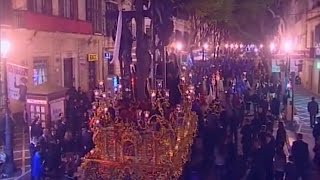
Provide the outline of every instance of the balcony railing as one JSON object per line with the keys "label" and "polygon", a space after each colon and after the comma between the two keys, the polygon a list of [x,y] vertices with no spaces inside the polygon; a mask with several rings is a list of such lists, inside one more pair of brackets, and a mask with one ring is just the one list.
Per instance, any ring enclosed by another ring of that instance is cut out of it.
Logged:
{"label": "balcony railing", "polygon": [[36,13],[28,11],[23,11],[19,10],[14,12],[15,18],[14,26],[18,27],[19,28],[23,28],[41,31],[56,32],[72,33],[81,34],[92,34],[93,32],[91,23],[90,23],[86,21],[67,19],[62,17],[56,16],[51,16],[43,14]]}

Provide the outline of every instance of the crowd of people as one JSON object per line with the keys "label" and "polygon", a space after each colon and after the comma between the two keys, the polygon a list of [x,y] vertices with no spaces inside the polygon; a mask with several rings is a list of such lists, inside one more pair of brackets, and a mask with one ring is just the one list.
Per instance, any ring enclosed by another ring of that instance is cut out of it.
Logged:
{"label": "crowd of people", "polygon": [[[294,142],[290,144],[284,122],[287,113],[283,113],[286,109],[288,97],[288,93],[283,93],[281,84],[268,73],[268,67],[263,61],[242,59],[223,59],[215,60],[213,64],[209,65],[194,67],[194,71],[197,77],[194,82],[198,87],[199,98],[195,100],[193,110],[198,114],[200,127],[198,139],[193,148],[193,153],[191,162],[187,166],[186,170],[193,173],[186,173],[185,178],[191,177],[194,179],[205,179],[209,177],[216,179],[220,179],[279,180],[297,180],[298,178],[309,179],[309,173],[311,166],[308,144],[304,142],[302,134],[297,134]],[[314,149],[314,162],[319,168],[320,146],[320,138],[319,134],[315,136],[316,143]],[[219,87],[215,78],[207,78],[219,75],[219,79],[223,85],[223,91]]]}
{"label": "crowd of people", "polygon": [[[193,102],[192,110],[198,115],[198,136],[194,144],[192,158],[189,164],[187,164],[183,178],[205,179],[209,176],[215,179],[225,179],[270,180],[287,180],[308,179],[312,163],[320,169],[320,125],[315,116],[320,111],[314,97],[308,105],[308,110],[310,114],[310,124],[313,128],[313,133],[315,140],[313,163],[310,159],[309,146],[303,139],[303,135],[298,133],[294,142],[290,144],[285,125],[286,113],[290,91],[284,87],[280,81],[269,74],[268,66],[263,60],[234,58],[215,59],[199,66],[195,63],[191,69],[190,76],[195,87],[196,98]],[[31,141],[30,145],[31,167],[31,173],[34,180],[46,176],[52,178],[57,178],[64,175],[68,178],[72,178],[80,163],[80,159],[93,148],[92,134],[89,130],[90,123],[88,123],[91,104],[90,98],[80,89],[71,88],[67,93],[66,114],[60,114],[60,119],[50,124],[43,125],[37,116],[31,124]],[[118,109],[109,108],[108,112],[114,118],[117,114],[125,119],[133,117],[138,107],[144,109],[150,109],[150,114],[160,114],[155,106],[151,108],[149,104],[143,103],[139,105],[130,104],[130,102],[122,102]],[[179,75],[171,75],[169,79],[170,94],[169,102],[175,105],[179,104],[181,97],[178,85]],[[175,108],[165,107],[165,115],[170,114]],[[140,125],[137,120],[136,124]]]}
{"label": "crowd of people", "polygon": [[88,119],[87,115],[90,107],[90,102],[85,93],[80,89],[76,90],[73,88],[67,92],[66,114],[65,115],[61,113],[59,120],[44,125],[37,116],[31,124],[31,141],[30,145],[31,169],[31,175],[33,179],[38,179],[46,177],[53,179],[58,179],[64,176],[68,178],[72,179],[80,163],[80,159],[93,148],[92,135],[88,128],[87,119]]}

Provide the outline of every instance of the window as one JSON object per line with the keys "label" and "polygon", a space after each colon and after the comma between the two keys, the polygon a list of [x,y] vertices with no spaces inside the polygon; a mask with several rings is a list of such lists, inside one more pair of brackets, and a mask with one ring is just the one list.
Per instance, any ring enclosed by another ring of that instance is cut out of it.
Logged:
{"label": "window", "polygon": [[34,85],[38,85],[42,84],[48,80],[47,69],[47,58],[35,58],[33,62],[33,83]]}
{"label": "window", "polygon": [[118,10],[118,5],[114,3],[108,2],[106,4],[106,12],[107,16],[106,25],[106,36],[112,37],[111,36],[113,35],[113,31],[115,28],[117,22]]}
{"label": "window", "polygon": [[31,104],[30,107],[30,116],[31,122],[35,120],[37,117],[42,123],[42,127],[44,127],[44,126],[43,122],[44,123],[46,119],[46,111],[45,106],[37,104]]}
{"label": "window", "polygon": [[87,20],[91,22],[93,25],[93,29],[95,33],[99,33],[105,35],[106,33],[106,22],[105,15],[106,7],[103,7],[102,5],[102,1],[100,0],[86,0],[86,4]]}
{"label": "window", "polygon": [[0,0],[0,24],[5,24],[9,23],[9,18],[11,14],[12,6],[11,1],[4,0]]}
{"label": "window", "polygon": [[59,15],[66,18],[73,19],[78,19],[78,0],[59,0]]}
{"label": "window", "polygon": [[52,0],[28,0],[28,10],[38,13],[46,14],[51,15],[52,15]]}

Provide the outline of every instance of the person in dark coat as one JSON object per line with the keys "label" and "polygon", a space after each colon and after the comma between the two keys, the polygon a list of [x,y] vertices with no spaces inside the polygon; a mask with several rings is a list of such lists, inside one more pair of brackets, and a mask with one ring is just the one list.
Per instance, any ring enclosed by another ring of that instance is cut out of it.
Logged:
{"label": "person in dark coat", "polygon": [[310,102],[308,103],[308,107],[307,107],[310,117],[310,126],[313,128],[315,124],[316,116],[319,112],[319,106],[317,102],[315,101],[315,97],[312,97]]}
{"label": "person in dark coat", "polygon": [[0,146],[5,144],[5,129],[6,125],[5,118],[4,117],[0,117]]}
{"label": "person in dark coat", "polygon": [[306,177],[306,171],[308,167],[309,161],[309,152],[308,145],[307,143],[303,141],[303,135],[300,133],[298,133],[297,136],[297,140],[293,142],[292,149],[292,154],[295,165],[296,166],[298,171],[297,170],[298,177],[302,177],[302,179],[305,179]]}
{"label": "person in dark coat", "polygon": [[276,136],[276,143],[277,147],[279,146],[283,148],[285,144],[286,142],[287,144],[287,135],[283,122],[279,122],[278,124],[278,128]]}
{"label": "person in dark coat", "polygon": [[271,102],[270,107],[272,115],[273,115],[277,118],[279,117],[280,113],[280,100],[278,98],[274,97]]}
{"label": "person in dark coat", "polygon": [[35,137],[38,138],[42,135],[42,131],[41,122],[38,117],[31,123],[31,138]]}
{"label": "person in dark coat", "polygon": [[288,158],[288,162],[286,163],[285,170],[285,180],[296,180],[298,179],[297,174],[297,168],[294,162],[294,159],[292,155],[291,154]]}
{"label": "person in dark coat", "polygon": [[319,168],[320,168],[320,138],[318,138],[313,149],[314,153],[314,156],[313,161],[315,165]]}

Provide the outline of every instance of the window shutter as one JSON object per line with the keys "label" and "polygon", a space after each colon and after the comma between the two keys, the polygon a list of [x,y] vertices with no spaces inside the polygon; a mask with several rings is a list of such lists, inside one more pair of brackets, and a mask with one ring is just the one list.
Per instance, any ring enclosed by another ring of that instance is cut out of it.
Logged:
{"label": "window shutter", "polygon": [[27,3],[27,9],[30,11],[34,11],[34,0],[28,0]]}
{"label": "window shutter", "polygon": [[64,0],[59,0],[59,4],[58,2],[59,6],[59,16],[62,16],[63,18],[64,14]]}
{"label": "window shutter", "polygon": [[78,0],[71,0],[71,6],[72,18],[76,20],[78,19]]}
{"label": "window shutter", "polygon": [[46,8],[46,12],[48,15],[52,15],[53,14],[52,9],[52,0],[46,0],[46,4],[45,2]]}

